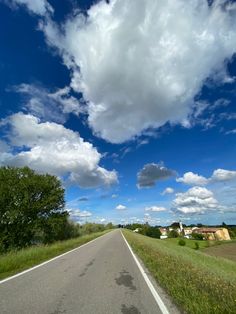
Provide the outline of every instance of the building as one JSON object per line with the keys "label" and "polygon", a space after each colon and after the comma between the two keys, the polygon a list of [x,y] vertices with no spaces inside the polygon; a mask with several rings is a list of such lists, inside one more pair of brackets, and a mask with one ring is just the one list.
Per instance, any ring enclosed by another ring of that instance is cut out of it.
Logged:
{"label": "building", "polygon": [[193,231],[192,228],[184,228],[184,235],[191,235]]}
{"label": "building", "polygon": [[230,236],[228,230],[229,229],[223,228],[203,227],[204,228],[193,228],[195,229],[191,232],[195,233],[202,234],[206,240],[230,240]]}
{"label": "building", "polygon": [[167,229],[165,228],[160,228],[161,235],[163,236],[167,236]]}

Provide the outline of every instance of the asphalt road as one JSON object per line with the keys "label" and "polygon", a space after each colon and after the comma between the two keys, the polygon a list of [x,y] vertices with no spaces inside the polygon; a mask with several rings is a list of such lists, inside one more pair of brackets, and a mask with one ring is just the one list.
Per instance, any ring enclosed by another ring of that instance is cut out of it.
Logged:
{"label": "asphalt road", "polygon": [[0,313],[3,314],[35,314],[62,314],[66,313],[75,314],[114,314],[118,313],[129,314],[137,314],[141,313],[156,314],[162,313],[141,274],[119,230],[115,230],[81,248],[20,276],[0,284]]}

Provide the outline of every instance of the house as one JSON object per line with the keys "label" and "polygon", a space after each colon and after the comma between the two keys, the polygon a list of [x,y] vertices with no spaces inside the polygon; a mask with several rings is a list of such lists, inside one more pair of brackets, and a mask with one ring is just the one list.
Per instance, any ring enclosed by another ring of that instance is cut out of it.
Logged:
{"label": "house", "polygon": [[167,236],[167,229],[165,228],[160,228],[161,235],[163,236]]}
{"label": "house", "polygon": [[191,235],[193,231],[192,228],[184,228],[183,232],[184,230],[184,235],[187,236]]}
{"label": "house", "polygon": [[230,240],[230,236],[228,230],[229,229],[223,228],[203,227],[204,228],[193,228],[195,229],[191,232],[201,234],[203,235],[205,239],[210,240]]}

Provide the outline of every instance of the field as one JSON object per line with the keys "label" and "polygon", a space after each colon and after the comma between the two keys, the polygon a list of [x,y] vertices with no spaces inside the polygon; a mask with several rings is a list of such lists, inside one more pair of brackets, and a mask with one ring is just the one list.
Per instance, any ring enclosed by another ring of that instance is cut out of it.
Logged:
{"label": "field", "polygon": [[214,256],[217,256],[225,258],[236,262],[236,244],[235,242],[233,243],[228,243],[223,245],[207,248],[204,251],[204,253]]}
{"label": "field", "polygon": [[61,254],[65,252],[80,246],[110,231],[111,230],[106,230],[106,231],[94,233],[76,238],[64,241],[57,242],[53,244],[49,245],[44,245],[27,248],[19,251],[14,252],[14,251],[0,256],[0,279],[3,279],[7,277],[29,268],[49,259]]}
{"label": "field", "polygon": [[[198,243],[199,247],[199,249],[203,249],[215,246],[219,246],[223,244],[223,245],[228,242],[226,241],[214,241],[196,240],[184,239],[185,243],[186,243],[186,247],[188,247],[194,249],[195,247],[195,243]],[[168,238],[161,241],[172,243],[176,245],[178,245],[179,238]],[[232,241],[228,241],[229,243]]]}
{"label": "field", "polygon": [[182,312],[193,314],[200,314],[204,313],[211,314],[216,314],[229,313],[235,314],[236,302],[236,263],[219,257],[210,256],[204,253],[204,250],[195,250],[187,246],[182,247],[177,244],[176,239],[169,241],[161,240],[150,238],[124,230],[124,235],[136,253],[142,260],[157,281],[166,291],[172,298],[175,303],[179,306]]}

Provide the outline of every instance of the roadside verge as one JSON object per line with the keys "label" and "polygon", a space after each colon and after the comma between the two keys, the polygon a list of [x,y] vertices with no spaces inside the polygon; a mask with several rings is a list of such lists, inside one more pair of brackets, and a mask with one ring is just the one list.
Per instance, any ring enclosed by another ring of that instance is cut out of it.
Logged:
{"label": "roadside verge", "polygon": [[123,230],[124,235],[137,256],[140,258],[150,273],[152,274],[156,281],[173,300],[176,305],[180,308],[182,313],[197,314],[207,313],[210,314],[235,313],[236,299],[236,293],[235,289],[236,283],[236,263],[219,258],[208,256],[201,252],[193,249],[166,242],[162,240],[155,239],[140,235],[127,230]]}
{"label": "roadside verge", "polygon": [[104,230],[106,231],[91,234],[68,240],[64,241],[56,242],[50,245],[45,245],[32,247],[21,250],[20,251],[12,252],[2,255],[0,255],[0,284],[11,279],[11,278],[19,276],[23,274],[41,266],[49,262],[80,248],[90,242],[95,240],[111,231],[112,230]]}

